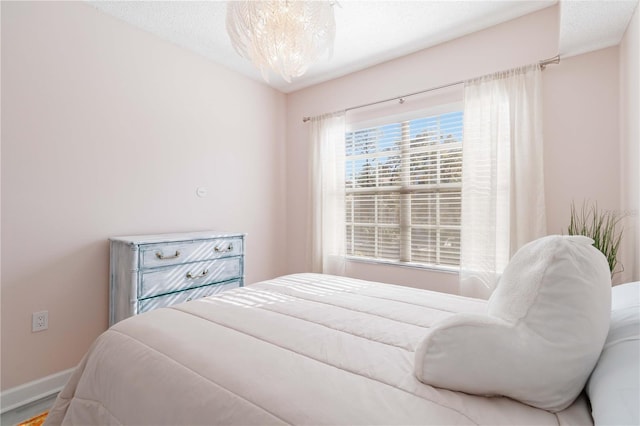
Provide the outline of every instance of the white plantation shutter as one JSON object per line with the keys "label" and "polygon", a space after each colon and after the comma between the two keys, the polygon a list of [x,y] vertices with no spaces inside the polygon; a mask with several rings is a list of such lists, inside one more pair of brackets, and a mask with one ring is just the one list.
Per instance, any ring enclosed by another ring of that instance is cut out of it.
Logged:
{"label": "white plantation shutter", "polygon": [[346,134],[345,185],[346,255],[355,257],[440,266],[459,266],[462,159],[462,111],[454,111],[440,114],[387,122],[383,124],[353,129]]}

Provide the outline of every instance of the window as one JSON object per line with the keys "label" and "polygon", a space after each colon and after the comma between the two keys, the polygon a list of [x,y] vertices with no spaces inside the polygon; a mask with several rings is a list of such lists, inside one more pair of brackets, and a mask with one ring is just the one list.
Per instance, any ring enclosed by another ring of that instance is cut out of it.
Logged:
{"label": "window", "polygon": [[443,267],[459,266],[462,162],[462,111],[456,111],[414,119],[389,121],[385,124],[352,129],[346,135],[346,254],[351,257]]}

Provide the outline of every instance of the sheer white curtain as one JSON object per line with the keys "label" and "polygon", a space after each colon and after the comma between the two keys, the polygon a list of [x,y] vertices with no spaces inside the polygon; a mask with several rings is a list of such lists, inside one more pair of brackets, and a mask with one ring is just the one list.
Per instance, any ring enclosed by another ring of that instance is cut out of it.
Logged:
{"label": "sheer white curtain", "polygon": [[539,65],[534,65],[475,79],[465,83],[462,196],[460,292],[464,295],[483,298],[489,298],[503,270],[516,250],[524,244],[546,234],[543,162],[541,71]]}
{"label": "sheer white curtain", "polygon": [[345,248],[345,122],[344,113],[334,113],[312,118],[309,127],[311,146],[310,168],[311,220],[311,241],[312,271],[321,273],[344,274]]}

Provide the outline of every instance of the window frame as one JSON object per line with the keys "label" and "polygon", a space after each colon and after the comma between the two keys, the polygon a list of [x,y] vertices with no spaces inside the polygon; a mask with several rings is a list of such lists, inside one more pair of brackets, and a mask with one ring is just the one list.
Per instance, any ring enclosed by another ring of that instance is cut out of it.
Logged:
{"label": "window frame", "polygon": [[[348,197],[352,194],[398,194],[402,195],[421,194],[440,194],[448,192],[457,192],[461,194],[462,182],[448,183],[440,183],[438,178],[435,184],[405,184],[359,188],[349,188],[345,181],[345,234],[351,232],[352,236],[346,235],[345,242],[345,253],[353,253],[355,241],[355,227],[364,226],[375,228],[375,235],[373,244],[374,256],[378,254],[378,228],[385,227],[385,223],[379,223],[377,217],[377,207],[373,208],[377,219],[372,223],[359,223],[355,221],[355,211],[351,212],[351,221],[347,220]],[[442,225],[438,219],[436,224],[411,224],[410,218],[408,225],[401,217],[411,216],[411,206],[407,214],[399,204],[399,222],[390,226],[399,229],[399,248],[400,254],[398,260],[368,256],[360,256],[352,254],[346,254],[347,260],[364,263],[388,265],[452,273],[459,273],[459,265],[454,265],[430,263],[402,259],[407,258],[406,253],[407,249],[411,254],[413,241],[402,237],[403,228],[416,229],[430,229],[434,230],[438,239],[441,235],[441,231],[449,229],[460,232],[461,228],[460,223],[456,225]],[[461,100],[424,109],[415,110],[408,113],[392,115],[384,115],[375,119],[352,123],[348,123],[344,136],[357,131],[397,124],[405,131],[411,120],[426,119],[451,113],[463,113],[463,102]],[[406,137],[402,137],[400,142],[401,147],[397,154],[405,158],[416,152],[416,148],[409,147],[412,141],[409,131]],[[435,146],[425,152],[431,153],[459,148],[461,154],[463,138],[456,142],[440,146]],[[348,155],[345,146],[345,161],[383,156],[377,152],[372,155]],[[435,243],[434,250],[438,259],[441,250],[440,243]],[[439,176],[442,165],[438,164],[437,172]],[[437,216],[440,217],[440,208],[437,208]],[[461,126],[464,119],[463,114],[461,118]],[[405,162],[405,169],[410,166]],[[354,201],[350,208],[354,209]],[[459,261],[459,246],[458,248],[458,263]]]}

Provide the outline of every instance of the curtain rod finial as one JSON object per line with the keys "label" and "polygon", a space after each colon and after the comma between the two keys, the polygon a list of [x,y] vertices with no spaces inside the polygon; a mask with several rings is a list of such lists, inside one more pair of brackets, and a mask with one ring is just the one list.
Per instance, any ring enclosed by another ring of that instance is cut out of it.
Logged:
{"label": "curtain rod finial", "polygon": [[559,64],[560,62],[560,56],[559,54],[554,57],[544,60],[540,61],[539,64],[542,70],[543,70],[547,67],[546,66],[553,64]]}

